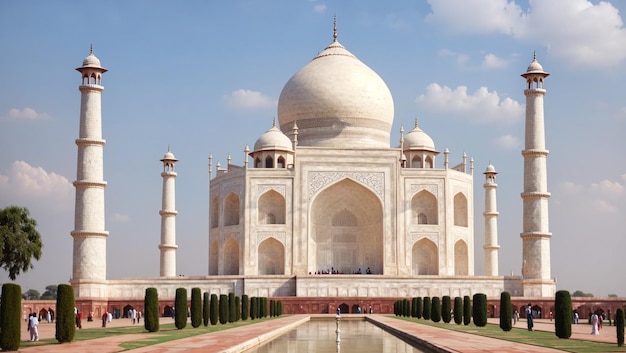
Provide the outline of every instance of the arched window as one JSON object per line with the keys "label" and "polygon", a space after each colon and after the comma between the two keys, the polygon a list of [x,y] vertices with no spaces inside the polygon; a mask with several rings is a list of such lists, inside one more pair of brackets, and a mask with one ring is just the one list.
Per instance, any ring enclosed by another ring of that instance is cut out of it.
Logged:
{"label": "arched window", "polygon": [[239,243],[233,239],[229,239],[224,246],[224,275],[239,275]]}
{"label": "arched window", "polygon": [[276,218],[274,214],[270,213],[266,215],[265,220],[265,224],[276,224]]}
{"label": "arched window", "polygon": [[285,224],[286,214],[286,203],[284,197],[276,191],[272,189],[267,191],[259,197],[258,204],[258,220],[260,224]]}
{"label": "arched window", "polygon": [[427,156],[425,160],[425,167],[428,168],[432,169],[433,167],[433,160],[431,156]]}
{"label": "arched window", "polygon": [[419,213],[418,216],[418,224],[428,224],[427,217],[424,213]]}
{"label": "arched window", "polygon": [[262,168],[262,164],[261,159],[257,157],[256,159],[255,157],[255,168]]}
{"label": "arched window", "polygon": [[438,249],[434,242],[428,239],[422,239],[414,244],[412,250],[412,269],[413,275],[439,275]]}
{"label": "arched window", "polygon": [[259,252],[258,261],[259,275],[280,275],[284,274],[284,261],[285,263],[284,246],[279,241],[273,238],[268,238],[259,245],[258,254]]}
{"label": "arched window", "polygon": [[411,163],[411,168],[422,168],[422,160],[420,156],[414,156]]}
{"label": "arched window", "polygon": [[224,201],[224,226],[230,226],[239,224],[239,210],[240,206],[239,197],[234,193],[229,193],[226,197]]}
{"label": "arched window", "polygon": [[[438,213],[437,198],[431,193],[425,190],[422,190],[413,197],[411,201],[411,206],[413,218],[411,223],[424,224],[438,224]],[[424,218],[420,218],[420,214],[424,214]],[[421,223],[423,219],[424,223]]]}
{"label": "arched window", "polygon": [[271,156],[267,156],[265,159],[265,168],[274,168],[273,158]]}
{"label": "arched window", "polygon": [[219,223],[219,200],[217,196],[216,196],[212,198],[211,205],[210,224],[211,228],[215,228],[218,227]]}
{"label": "arched window", "polygon": [[466,244],[463,240],[460,240],[455,243],[454,250],[455,275],[468,275],[468,248]]}
{"label": "arched window", "polygon": [[454,225],[457,226],[468,227],[468,219],[467,198],[463,194],[459,192],[454,197]]}
{"label": "arched window", "polygon": [[284,157],[280,156],[277,161],[277,168],[286,168],[285,159]]}

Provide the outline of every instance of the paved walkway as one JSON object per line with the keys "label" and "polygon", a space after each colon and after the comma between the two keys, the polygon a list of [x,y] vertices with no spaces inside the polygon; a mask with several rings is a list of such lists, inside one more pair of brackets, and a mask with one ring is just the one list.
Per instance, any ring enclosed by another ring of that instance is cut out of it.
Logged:
{"label": "paved walkway", "polygon": [[[251,347],[263,340],[277,336],[308,320],[308,315],[291,315],[278,319],[226,330],[163,343],[129,351],[135,353],[153,352],[158,353],[189,352],[212,352],[231,353],[238,352]],[[395,329],[417,337],[422,340],[432,342],[444,352],[474,353],[481,352],[516,353],[522,352],[533,353],[542,353],[561,352],[556,350],[516,343],[428,326],[415,324],[383,315],[367,315],[375,320]],[[21,347],[20,352],[34,353],[63,352],[105,353],[123,351],[119,344],[129,341],[152,337],[154,333],[115,336],[86,341],[78,341],[65,344],[44,344],[31,347]],[[615,326],[605,326],[599,336],[590,335],[590,325],[572,325],[572,339],[590,340],[611,343],[615,342]],[[39,329],[41,339],[54,338],[55,324],[41,323]],[[554,332],[554,323],[548,320],[535,320],[535,330]],[[110,323],[107,327],[131,326],[129,319],[119,319]],[[83,329],[96,328],[101,327],[101,321],[83,323]],[[22,340],[26,341],[29,339],[25,323],[23,323]],[[174,322],[171,318],[162,318],[162,324]],[[523,327],[527,323],[523,320],[515,326]],[[489,319],[490,323],[498,323],[498,319]]]}

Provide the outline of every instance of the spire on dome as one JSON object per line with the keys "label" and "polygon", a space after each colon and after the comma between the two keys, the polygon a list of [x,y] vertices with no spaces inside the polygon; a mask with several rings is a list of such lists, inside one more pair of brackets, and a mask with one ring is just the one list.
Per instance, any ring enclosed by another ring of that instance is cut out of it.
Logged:
{"label": "spire on dome", "polygon": [[337,34],[336,17],[336,13],[334,16],[333,34],[333,42],[336,42],[337,40]]}
{"label": "spire on dome", "polygon": [[416,115],[415,120],[415,128],[418,128],[418,118]]}
{"label": "spire on dome", "polygon": [[275,129],[276,125],[276,117],[274,117],[273,120],[273,126]]}
{"label": "spire on dome", "polygon": [[90,47],[90,55],[93,55],[93,45],[91,42]]}

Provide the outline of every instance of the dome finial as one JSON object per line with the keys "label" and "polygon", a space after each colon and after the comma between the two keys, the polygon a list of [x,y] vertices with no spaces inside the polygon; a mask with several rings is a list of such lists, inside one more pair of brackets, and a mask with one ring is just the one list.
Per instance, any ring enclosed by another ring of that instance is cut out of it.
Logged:
{"label": "dome finial", "polygon": [[416,115],[415,120],[415,128],[418,128],[418,118]]}
{"label": "dome finial", "polygon": [[537,61],[536,56],[536,50],[534,50],[533,55],[533,61],[537,62],[535,61]]}
{"label": "dome finial", "polygon": [[336,18],[336,13],[334,16],[333,33],[333,42],[336,42],[337,40],[337,30],[336,21],[337,23]]}
{"label": "dome finial", "polygon": [[90,47],[90,55],[93,55],[93,45],[91,42]]}
{"label": "dome finial", "polygon": [[273,126],[275,129],[276,125],[276,117],[274,117],[273,120]]}

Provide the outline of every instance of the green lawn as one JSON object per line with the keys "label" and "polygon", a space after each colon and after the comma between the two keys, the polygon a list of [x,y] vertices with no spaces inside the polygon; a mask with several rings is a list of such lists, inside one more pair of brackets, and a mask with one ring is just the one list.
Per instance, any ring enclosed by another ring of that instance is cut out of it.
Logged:
{"label": "green lawn", "polygon": [[[477,327],[472,323],[469,325],[457,325],[452,322],[447,324],[442,322],[436,323],[429,320],[411,318],[407,317],[394,317],[403,320],[436,327],[462,332],[480,335],[493,338],[556,349],[568,352],[581,353],[599,353],[626,352],[626,346],[618,347],[616,342],[612,344],[572,339],[559,339],[553,332],[541,331],[529,331],[525,328],[513,328],[510,332],[505,332],[500,329],[499,325],[493,324],[488,324],[484,327]],[[606,326],[603,330],[603,334],[610,334],[611,332],[616,336],[614,326]]]}

